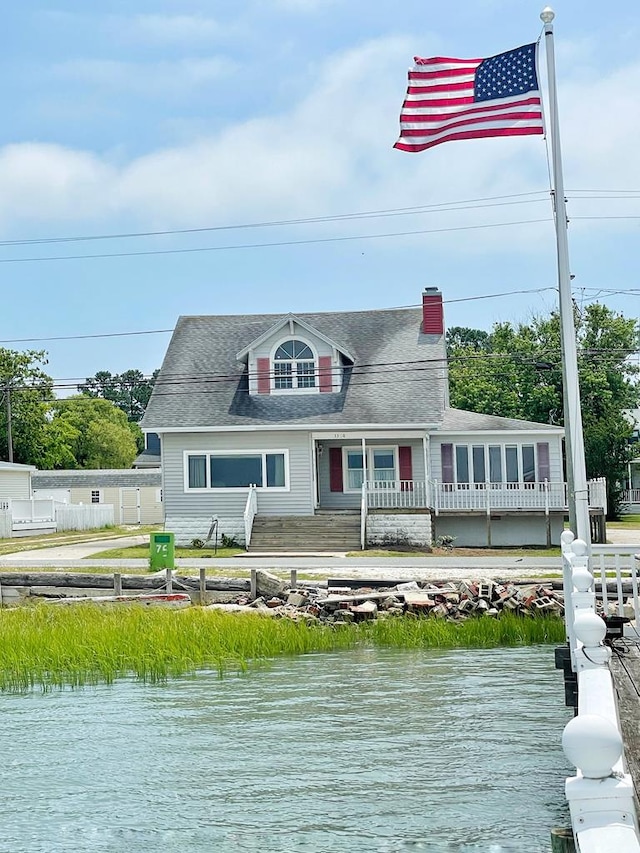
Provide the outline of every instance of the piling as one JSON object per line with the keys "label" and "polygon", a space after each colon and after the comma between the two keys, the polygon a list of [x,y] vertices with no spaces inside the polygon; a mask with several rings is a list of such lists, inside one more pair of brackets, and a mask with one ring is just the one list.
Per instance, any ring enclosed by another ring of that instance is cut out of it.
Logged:
{"label": "piling", "polygon": [[551,829],[551,853],[576,853],[576,849],[575,845],[573,832],[571,828],[559,827]]}

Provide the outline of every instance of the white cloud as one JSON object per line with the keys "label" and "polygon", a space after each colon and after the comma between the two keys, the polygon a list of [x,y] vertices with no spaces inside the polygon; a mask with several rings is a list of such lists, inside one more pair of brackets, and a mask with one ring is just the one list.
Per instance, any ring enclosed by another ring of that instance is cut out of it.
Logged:
{"label": "white cloud", "polygon": [[215,57],[155,62],[129,62],[113,60],[81,59],[65,61],[54,66],[51,72],[60,79],[78,81],[90,85],[113,89],[123,89],[137,94],[158,96],[182,94],[186,90],[228,77],[236,70],[236,64],[224,57]]}
{"label": "white cloud", "polygon": [[[156,227],[180,227],[370,210],[545,190],[544,144],[540,138],[489,140],[447,144],[420,155],[408,155],[392,150],[411,52],[410,39],[390,38],[367,43],[333,58],[315,70],[307,96],[282,114],[237,122],[212,135],[147,154],[117,165],[101,156],[51,145],[21,144],[0,148],[0,223],[72,220],[116,221],[118,217]],[[640,186],[640,164],[634,148],[640,120],[631,106],[640,81],[640,64],[598,78],[570,81],[561,89],[561,104],[566,104],[562,124],[566,172],[575,188]],[[549,204],[545,203],[384,220],[328,226],[314,234],[387,232],[459,226],[549,217]],[[437,239],[459,251],[481,252],[500,244],[537,251],[541,226],[451,233]],[[126,82],[127,68],[93,65],[95,80]],[[431,237],[414,238],[428,249]],[[296,231],[291,239],[303,239],[309,232]],[[255,241],[269,240],[263,231]]]}
{"label": "white cloud", "polygon": [[127,36],[156,43],[166,44],[177,43],[193,43],[214,40],[226,34],[225,28],[212,18],[199,15],[175,15],[147,14],[121,20],[121,27]]}
{"label": "white cloud", "polygon": [[289,12],[300,13],[306,14],[328,9],[335,6],[339,0],[273,0],[273,3],[276,8]]}

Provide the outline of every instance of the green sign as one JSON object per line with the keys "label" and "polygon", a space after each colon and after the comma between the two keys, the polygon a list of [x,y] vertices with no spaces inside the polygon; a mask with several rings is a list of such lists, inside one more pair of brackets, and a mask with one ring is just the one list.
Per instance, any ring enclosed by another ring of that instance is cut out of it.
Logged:
{"label": "green sign", "polygon": [[150,536],[150,568],[154,570],[169,568],[175,568],[175,558],[174,533],[152,533]]}

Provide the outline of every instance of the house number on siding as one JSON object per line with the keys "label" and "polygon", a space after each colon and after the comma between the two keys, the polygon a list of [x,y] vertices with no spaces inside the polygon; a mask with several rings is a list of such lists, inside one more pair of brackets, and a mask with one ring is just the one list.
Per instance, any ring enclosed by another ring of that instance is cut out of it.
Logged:
{"label": "house number on siding", "polygon": [[346,437],[346,433],[333,433],[332,436],[333,439],[345,439]]}

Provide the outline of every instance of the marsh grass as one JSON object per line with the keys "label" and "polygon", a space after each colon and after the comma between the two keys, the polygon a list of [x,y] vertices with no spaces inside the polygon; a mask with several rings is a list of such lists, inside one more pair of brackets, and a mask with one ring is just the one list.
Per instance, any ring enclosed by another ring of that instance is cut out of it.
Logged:
{"label": "marsh grass", "polygon": [[354,625],[332,626],[250,615],[241,616],[197,608],[177,612],[133,605],[126,608],[106,608],[88,604],[72,607],[41,605],[0,611],[0,691],[13,692],[71,687],[80,688],[131,676],[148,683],[157,683],[203,670],[215,671],[220,675],[243,672],[278,656],[330,651],[362,645],[401,648],[477,648],[563,642],[564,623],[556,617],[519,618],[508,614],[499,619],[481,618],[456,623],[433,619],[391,619]]}

